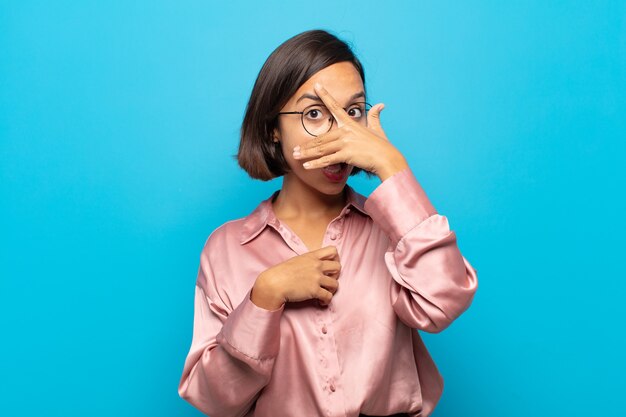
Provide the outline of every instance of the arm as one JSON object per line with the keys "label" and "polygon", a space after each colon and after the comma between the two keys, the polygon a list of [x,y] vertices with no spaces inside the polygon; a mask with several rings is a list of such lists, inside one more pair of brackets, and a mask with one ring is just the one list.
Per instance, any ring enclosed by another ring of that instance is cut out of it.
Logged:
{"label": "arm", "polygon": [[404,323],[411,327],[434,333],[442,331],[467,309],[471,303],[477,288],[477,272],[461,254],[457,245],[455,233],[449,229],[447,218],[437,213],[408,166],[387,178],[370,194],[365,203],[366,210],[389,238],[389,246],[384,256],[385,263],[392,277],[391,301],[395,312]]}
{"label": "arm", "polygon": [[250,292],[234,310],[220,297],[206,249],[202,255],[195,291],[193,335],[191,347],[185,362],[178,390],[180,396],[202,412],[212,417],[227,416],[243,416],[251,409],[261,390],[270,380],[275,359],[279,351],[280,335],[280,320],[283,308],[271,311],[256,306],[250,299]]}

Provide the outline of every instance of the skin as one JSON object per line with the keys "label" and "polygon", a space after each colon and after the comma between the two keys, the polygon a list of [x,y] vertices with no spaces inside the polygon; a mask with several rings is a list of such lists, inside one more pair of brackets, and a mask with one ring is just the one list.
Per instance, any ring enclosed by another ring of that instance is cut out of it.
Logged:
{"label": "skin", "polygon": [[[340,62],[320,70],[302,85],[280,111],[301,111],[312,104],[324,104],[336,118],[330,131],[317,137],[311,136],[303,129],[299,115],[281,115],[274,135],[274,141],[279,141],[290,170],[284,175],[282,188],[273,204],[276,216],[287,223],[295,231],[324,233],[330,221],[338,215],[345,204],[343,192],[347,179],[337,183],[329,181],[322,172],[323,167],[341,162],[348,163],[350,171],[356,166],[375,173],[382,182],[409,165],[400,151],[391,144],[380,124],[380,113],[385,105],[381,103],[374,105],[367,114],[367,126],[357,122],[344,109],[356,102],[365,101],[365,97],[349,98],[365,90],[357,69],[350,62]],[[315,298],[323,305],[328,305],[337,289],[340,263],[335,246],[327,246],[292,258],[265,271],[258,277],[252,290],[251,299],[257,306],[275,311],[287,302],[300,301]],[[297,100],[304,94],[316,96],[318,100],[307,98]]]}

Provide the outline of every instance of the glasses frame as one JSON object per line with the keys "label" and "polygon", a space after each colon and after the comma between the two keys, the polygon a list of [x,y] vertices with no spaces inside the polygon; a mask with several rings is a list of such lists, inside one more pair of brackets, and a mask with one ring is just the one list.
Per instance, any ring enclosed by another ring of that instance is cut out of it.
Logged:
{"label": "glasses frame", "polygon": [[[301,124],[305,131],[310,135],[316,137],[320,135],[315,135],[308,131],[305,126],[304,121],[304,115],[307,109],[311,107],[318,106],[322,106],[328,108],[325,104],[315,104],[308,106],[302,111],[279,112],[278,115],[287,114],[300,114]],[[367,122],[367,112],[371,109],[372,105],[367,102],[363,101],[358,101],[360,102],[355,102],[350,105],[359,104],[365,104],[365,117]],[[327,131],[321,134],[324,134],[331,130],[333,125],[336,118],[331,114],[331,122]],[[347,108],[343,108],[347,113],[348,106]]]}

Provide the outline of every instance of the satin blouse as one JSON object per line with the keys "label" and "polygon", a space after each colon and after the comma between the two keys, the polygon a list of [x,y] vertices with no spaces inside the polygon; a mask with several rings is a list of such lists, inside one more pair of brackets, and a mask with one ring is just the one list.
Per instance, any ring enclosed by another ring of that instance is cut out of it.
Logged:
{"label": "satin blouse", "polygon": [[273,312],[259,307],[250,301],[250,292],[259,274],[269,268],[309,250],[293,231],[276,217],[271,204],[279,190],[260,203],[248,216],[226,222],[209,235],[201,252],[195,290],[192,343],[185,361],[178,389],[179,395],[202,412],[213,417],[341,416],[356,417],[360,414],[383,416],[404,412],[413,417],[430,415],[442,394],[443,380],[418,331],[436,333],[445,329],[470,306],[477,287],[477,272],[461,254],[446,217],[437,213],[409,166],[381,182],[367,198],[346,184],[347,202],[340,214],[328,224],[321,246],[336,245],[341,264],[338,289],[328,306],[322,306],[315,300],[286,304]]}

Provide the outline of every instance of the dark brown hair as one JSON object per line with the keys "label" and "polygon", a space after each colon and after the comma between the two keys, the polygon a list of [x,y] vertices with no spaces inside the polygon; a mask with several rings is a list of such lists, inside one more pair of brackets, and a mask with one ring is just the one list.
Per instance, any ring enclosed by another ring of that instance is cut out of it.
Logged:
{"label": "dark brown hair", "polygon": [[[257,77],[248,102],[240,132],[240,142],[237,155],[233,155],[237,160],[239,165],[253,178],[267,181],[289,172],[289,167],[283,155],[280,142],[273,142],[273,132],[277,124],[278,112],[303,84],[317,72],[333,64],[346,61],[352,63],[359,73],[365,89],[365,78],[362,64],[356,57],[348,44],[325,30],[309,30],[292,37],[275,49],[265,62]],[[375,174],[355,166],[350,175],[355,175],[363,171],[370,177]]]}

